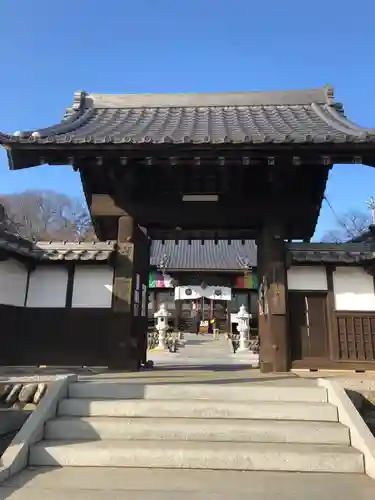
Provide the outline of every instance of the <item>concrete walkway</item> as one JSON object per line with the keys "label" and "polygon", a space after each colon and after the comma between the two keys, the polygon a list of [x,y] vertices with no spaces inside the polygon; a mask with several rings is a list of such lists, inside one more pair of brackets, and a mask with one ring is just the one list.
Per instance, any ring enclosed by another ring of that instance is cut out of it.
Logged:
{"label": "concrete walkway", "polygon": [[[311,372],[307,371],[300,371],[270,374],[262,374],[259,369],[250,367],[244,364],[234,363],[221,365],[209,359],[209,363],[201,362],[195,365],[187,365],[180,363],[169,365],[161,365],[157,362],[154,369],[137,372],[125,372],[110,370],[106,367],[94,367],[88,368],[73,366],[39,368],[35,366],[21,366],[17,367],[7,366],[0,366],[0,381],[5,383],[21,381],[32,382],[37,382],[53,380],[58,375],[74,373],[78,375],[79,380],[86,381],[119,381],[131,384],[159,384],[204,383],[238,384],[268,383],[286,385],[298,385],[315,383],[316,378],[326,378],[337,381],[345,388],[364,393],[375,392],[375,372],[357,373],[350,371],[336,371],[332,370]],[[151,352],[150,359],[157,359]]]}
{"label": "concrete walkway", "polygon": [[211,334],[201,335],[186,333],[185,338],[186,343],[184,347],[181,347],[177,353],[171,353],[168,351],[163,351],[153,350],[148,352],[148,358],[154,361],[157,367],[178,365],[181,366],[218,366],[253,365],[257,365],[258,356],[254,355],[249,352],[243,353],[238,352],[234,355],[231,342],[222,334],[219,339],[214,340]]}
{"label": "concrete walkway", "polygon": [[57,500],[118,500],[126,498],[133,500],[228,500],[242,500],[247,497],[256,500],[331,500],[337,498],[355,500],[373,500],[375,496],[375,481],[363,475],[338,474],[250,472],[186,470],[95,468],[39,468],[35,470],[29,469],[16,476],[0,487],[0,499],[23,500],[38,500],[43,498]]}

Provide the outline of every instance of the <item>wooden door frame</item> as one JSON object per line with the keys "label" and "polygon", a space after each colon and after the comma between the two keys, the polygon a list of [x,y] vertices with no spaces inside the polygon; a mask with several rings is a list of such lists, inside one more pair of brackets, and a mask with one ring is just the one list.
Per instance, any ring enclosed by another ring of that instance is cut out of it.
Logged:
{"label": "wooden door frame", "polygon": [[[321,362],[326,362],[331,360],[331,330],[330,326],[329,303],[328,299],[329,297],[329,290],[307,290],[289,290],[287,294],[298,294],[303,295],[309,297],[317,297],[322,296],[326,299],[324,300],[325,308],[324,306],[325,318],[325,333],[326,331],[325,340],[327,357],[303,357],[301,348],[301,359],[293,359],[292,352],[292,348],[290,354],[292,367],[296,364],[301,365],[318,364]],[[291,328],[292,324],[291,317],[292,311],[290,308],[289,313],[289,327]],[[288,305],[290,305],[290,301],[288,299]]]}

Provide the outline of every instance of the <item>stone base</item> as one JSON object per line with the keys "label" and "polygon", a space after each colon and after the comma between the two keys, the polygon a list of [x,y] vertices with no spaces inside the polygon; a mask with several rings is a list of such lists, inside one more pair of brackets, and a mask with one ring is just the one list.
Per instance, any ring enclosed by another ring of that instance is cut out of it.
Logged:
{"label": "stone base", "polygon": [[167,345],[163,346],[161,346],[157,345],[154,349],[154,350],[163,351],[168,351],[168,349]]}

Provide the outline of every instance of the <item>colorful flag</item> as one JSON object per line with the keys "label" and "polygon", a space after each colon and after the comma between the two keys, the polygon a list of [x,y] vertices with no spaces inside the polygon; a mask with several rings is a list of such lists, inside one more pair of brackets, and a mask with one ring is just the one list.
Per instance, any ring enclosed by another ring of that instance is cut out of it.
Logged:
{"label": "colorful flag", "polygon": [[252,272],[248,272],[243,275],[237,276],[236,280],[235,285],[236,288],[249,289],[257,289],[258,287],[258,280],[256,274]]}

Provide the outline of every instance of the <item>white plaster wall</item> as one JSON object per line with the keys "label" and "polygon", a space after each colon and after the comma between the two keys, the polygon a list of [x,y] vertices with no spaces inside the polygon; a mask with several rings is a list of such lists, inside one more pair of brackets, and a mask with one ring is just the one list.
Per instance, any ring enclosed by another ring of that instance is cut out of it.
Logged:
{"label": "white plaster wall", "polygon": [[375,311],[375,298],[373,277],[360,267],[338,267],[333,274],[333,282],[335,298],[335,306],[337,311]]}
{"label": "white plaster wall", "polygon": [[288,290],[302,290],[325,291],[327,290],[327,279],[326,270],[324,266],[292,266],[287,272]]}
{"label": "white plaster wall", "polygon": [[27,283],[27,278],[28,272],[24,265],[14,259],[10,259],[5,261],[0,262],[0,304],[18,306],[24,307]]}
{"label": "white plaster wall", "polygon": [[112,303],[113,268],[108,266],[75,266],[74,279],[72,303],[72,307],[91,308],[111,308]]}
{"label": "white plaster wall", "polygon": [[27,295],[27,301],[26,306],[29,307],[57,308],[66,306],[66,300],[68,276],[68,272],[66,267],[41,265],[30,273],[29,284]]}

